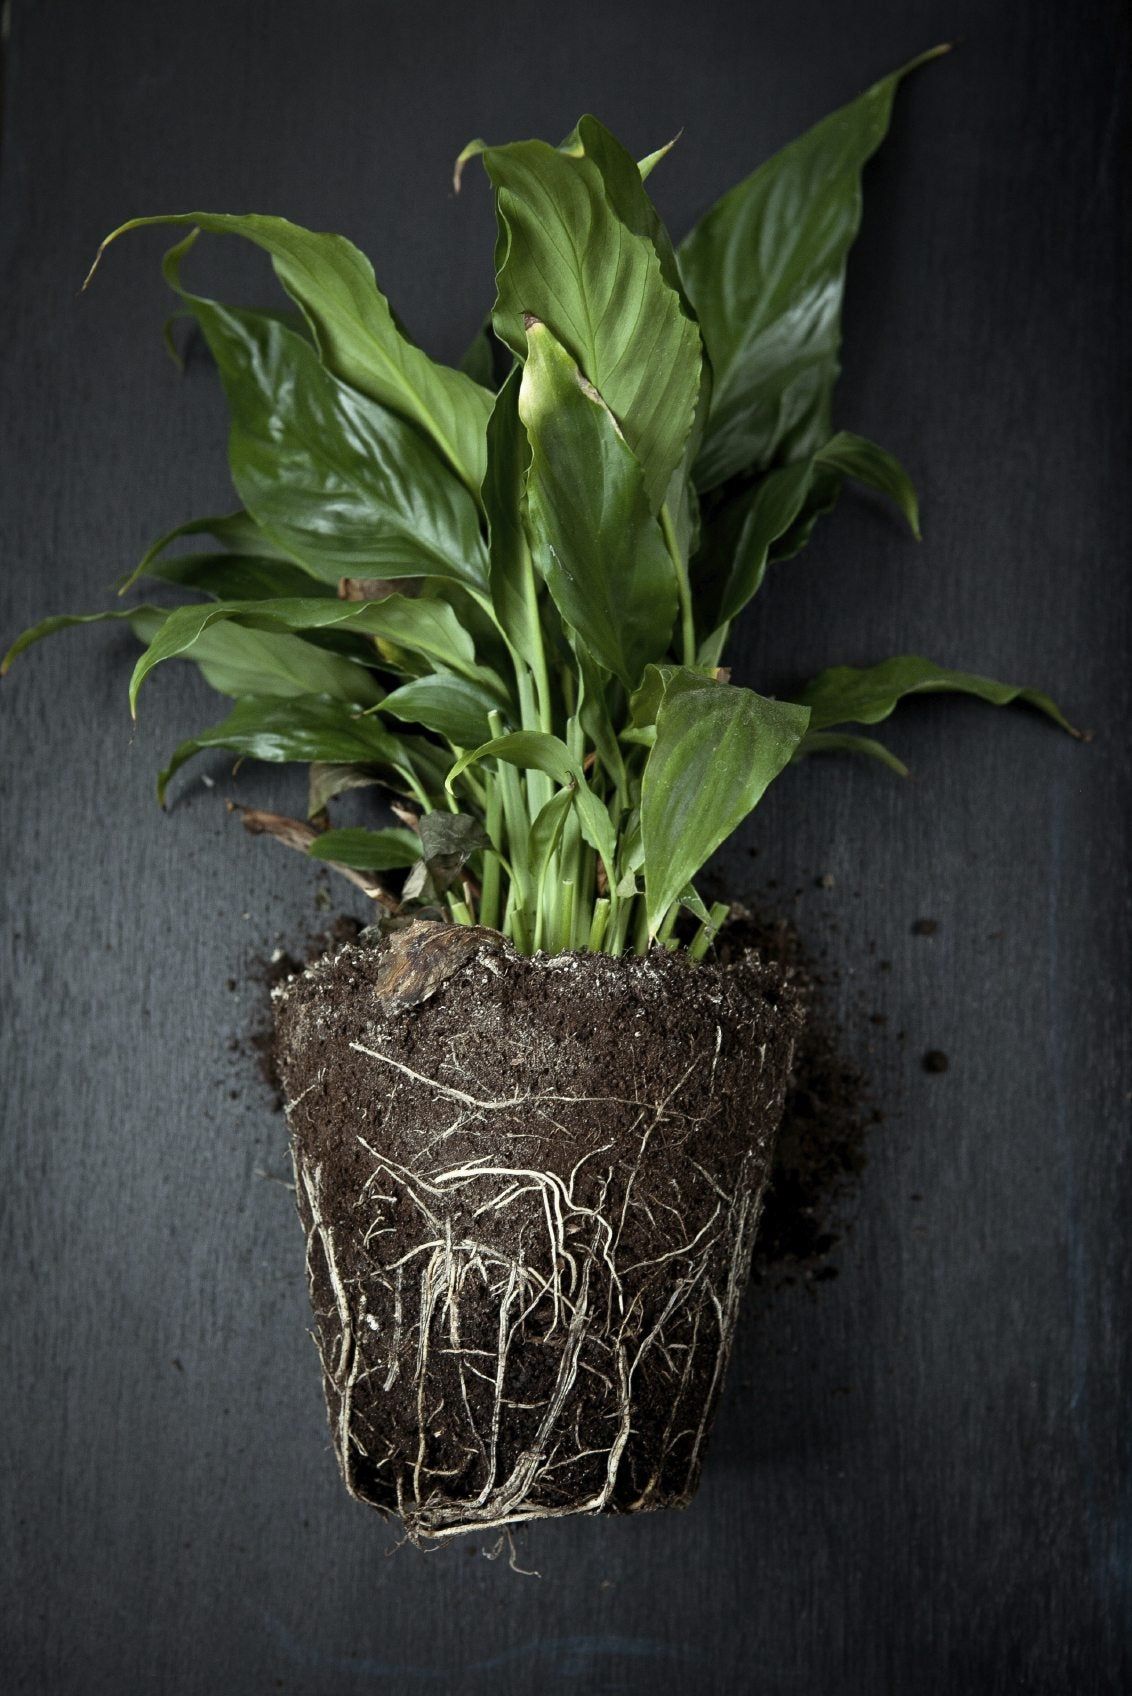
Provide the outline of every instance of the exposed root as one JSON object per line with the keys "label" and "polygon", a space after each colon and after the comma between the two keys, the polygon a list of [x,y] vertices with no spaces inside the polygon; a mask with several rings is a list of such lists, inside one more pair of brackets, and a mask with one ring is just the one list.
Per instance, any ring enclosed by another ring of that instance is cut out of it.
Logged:
{"label": "exposed root", "polygon": [[[346,1487],[358,1498],[399,1516],[413,1542],[433,1544],[467,1532],[492,1533],[539,1518],[684,1505],[693,1495],[746,1280],[769,1153],[769,1134],[731,1131],[740,1095],[745,1127],[774,1125],[789,1055],[768,1072],[752,1036],[710,1022],[661,1089],[642,1087],[628,1064],[619,1093],[592,1088],[598,1078],[579,1075],[577,1092],[549,1049],[523,1059],[548,1088],[499,1090],[507,1069],[475,1031],[447,1028],[438,1061],[430,1065],[392,1022],[344,1045],[348,1082],[335,1079],[336,1050],[290,1105],[298,1204],[307,1233],[307,1265],[335,1449]],[[328,1206],[320,1115],[346,1098],[356,1103],[356,1128],[339,1156],[353,1177]]]}

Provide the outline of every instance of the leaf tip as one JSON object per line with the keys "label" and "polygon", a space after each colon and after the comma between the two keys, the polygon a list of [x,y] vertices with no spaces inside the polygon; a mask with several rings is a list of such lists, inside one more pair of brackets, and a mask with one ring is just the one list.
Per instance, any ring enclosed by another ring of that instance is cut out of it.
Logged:
{"label": "leaf tip", "polygon": [[487,144],[480,138],[476,138],[471,141],[461,150],[454,163],[452,177],[452,186],[454,194],[459,194],[461,190],[464,168],[471,159],[480,155],[486,150]]}

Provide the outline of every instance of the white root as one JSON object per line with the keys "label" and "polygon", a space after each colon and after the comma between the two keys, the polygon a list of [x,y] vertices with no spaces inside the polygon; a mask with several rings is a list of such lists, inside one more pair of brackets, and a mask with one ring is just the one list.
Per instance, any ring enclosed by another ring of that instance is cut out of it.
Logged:
{"label": "white root", "polygon": [[[393,1095],[405,1089],[454,1106],[408,1164],[359,1132],[356,1144],[372,1164],[356,1200],[358,1235],[372,1267],[352,1297],[325,1214],[318,1166],[296,1159],[298,1195],[308,1234],[308,1268],[339,1465],[350,1492],[400,1516],[413,1541],[435,1541],[570,1513],[644,1509],[689,1500],[697,1482],[703,1446],[733,1335],[754,1236],[762,1164],[750,1155],[736,1182],[721,1183],[704,1162],[704,1132],[715,1116],[722,1033],[716,1026],[714,1052],[696,1053],[663,1100],[553,1093],[477,1094],[426,1075],[372,1044],[351,1043],[352,1050],[398,1076]],[[553,1109],[631,1107],[630,1126],[580,1154]],[[635,1394],[647,1376],[649,1403],[664,1421],[651,1439],[647,1469],[633,1462]],[[389,1423],[376,1430],[372,1398],[378,1383],[403,1422],[411,1409],[412,1438]],[[675,1106],[697,1068],[707,1087],[706,1103],[694,1117]],[[486,1121],[492,1121],[493,1156],[458,1154]],[[629,1261],[621,1242],[640,1240],[641,1225],[643,1220],[658,1252]],[[421,1235],[407,1248],[406,1221],[415,1216]],[[358,1385],[367,1385],[365,1414],[358,1413]],[[556,1158],[530,1155],[546,1143]],[[669,1162],[658,1178],[657,1147]],[[685,1181],[671,1178],[676,1156]],[[512,1143],[518,1159],[499,1158]]]}

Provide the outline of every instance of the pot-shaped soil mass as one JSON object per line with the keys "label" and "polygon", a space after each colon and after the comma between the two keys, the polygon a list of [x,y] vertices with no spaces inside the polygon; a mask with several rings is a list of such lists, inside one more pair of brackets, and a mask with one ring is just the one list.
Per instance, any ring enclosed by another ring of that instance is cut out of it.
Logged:
{"label": "pot-shaped soil mass", "polygon": [[347,944],[276,991],[277,1061],[285,1090],[310,1286],[333,1438],[345,1484],[354,1496],[400,1518],[414,1540],[570,1513],[629,1512],[686,1504],[694,1492],[735,1324],[801,1015],[791,984],[752,953],[727,966],[694,963],[678,952],[619,958],[587,953],[521,957],[494,932],[421,923],[379,945]]}

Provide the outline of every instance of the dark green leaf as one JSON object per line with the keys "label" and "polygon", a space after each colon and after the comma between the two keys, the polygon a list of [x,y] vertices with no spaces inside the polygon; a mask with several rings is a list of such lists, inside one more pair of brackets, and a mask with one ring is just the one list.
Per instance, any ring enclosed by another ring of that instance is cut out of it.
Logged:
{"label": "dark green leaf", "polygon": [[875,739],[848,732],[811,731],[807,730],[795,752],[795,759],[823,753],[849,753],[869,757],[878,761],[903,778],[909,776],[908,769],[884,744]]}
{"label": "dark green leaf", "polygon": [[418,723],[461,749],[473,748],[490,739],[491,731],[487,714],[499,706],[498,700],[486,689],[465,679],[445,674],[430,674],[404,684],[385,697],[380,710],[406,722]]}
{"label": "dark green leaf", "polygon": [[418,739],[393,736],[370,714],[351,712],[343,703],[314,696],[299,696],[287,699],[247,697],[239,700],[225,721],[197,733],[179,746],[158,781],[158,798],[163,801],[169,780],[186,761],[205,749],[222,748],[238,755],[272,763],[326,761],[342,764],[376,764],[393,771],[411,771],[420,763],[435,765],[435,751]]}
{"label": "dark green leaf", "polygon": [[603,398],[581,376],[574,362],[545,325],[532,320],[518,406],[532,449],[528,496],[533,531],[540,544],[535,553],[557,607],[599,663],[633,689],[645,665],[667,652],[677,608],[677,578],[659,526],[651,515],[638,463]]}
{"label": "dark green leaf", "polygon": [[1017,700],[1036,708],[1073,735],[1079,735],[1048,695],[1033,689],[1001,683],[985,676],[947,669],[919,656],[905,655],[868,668],[838,667],[825,670],[800,692],[797,699],[810,708],[813,731],[848,722],[875,724],[888,717],[902,698],[918,693],[949,692],[973,695],[994,705],[1006,705]]}
{"label": "dark green leaf", "polygon": [[649,242],[656,252],[664,279],[674,291],[681,294],[682,286],[676,256],[669,234],[644,187],[645,172],[606,127],[590,114],[582,117],[569,137],[561,145],[560,151],[591,160],[600,173],[609,202],[617,216],[629,231]]}
{"label": "dark green leaf", "polygon": [[774,550],[804,518],[810,501],[814,501],[809,529],[819,513],[831,507],[847,475],[893,498],[918,537],[918,510],[914,488],[900,464],[886,451],[862,437],[841,431],[811,457],[767,473],[754,488],[727,504],[705,532],[703,545],[691,569],[698,600],[703,607],[702,625],[709,634],[735,617],[761,587],[770,558],[784,556]]}
{"label": "dark green leaf", "polygon": [[[473,646],[450,607],[445,602],[394,595],[378,602],[350,602],[308,598],[288,600],[235,602],[177,608],[166,617],[136,665],[129,689],[132,711],[142,682],[157,663],[188,653],[196,657],[202,637],[215,625],[223,621],[254,622],[256,630],[273,633],[294,630],[307,631],[338,628],[384,638],[425,656],[429,661],[478,682],[499,682],[475,663]],[[311,643],[298,642],[299,647],[317,654]]]}
{"label": "dark green leaf", "polygon": [[0,675],[5,674],[17,657],[27,649],[48,636],[69,628],[107,622],[132,621],[142,613],[149,613],[159,618],[164,616],[164,609],[154,607],[132,608],[81,615],[64,614],[51,616],[22,632],[10,646],[0,664]]}
{"label": "dark green leaf", "polygon": [[319,581],[293,561],[266,557],[211,553],[190,553],[156,560],[144,574],[157,580],[200,591],[218,599],[264,599],[324,595],[336,599],[334,587]]}
{"label": "dark green leaf", "polygon": [[331,800],[341,793],[357,789],[375,786],[380,780],[371,767],[349,763],[320,761],[310,763],[308,774],[308,818],[313,818],[324,811]]}
{"label": "dark green leaf", "polygon": [[137,228],[164,223],[194,227],[216,234],[237,234],[266,251],[285,290],[301,309],[312,330],[324,366],[336,376],[422,430],[472,493],[478,495],[484,472],[484,434],[492,397],[463,373],[434,362],[403,335],[376,283],[371,263],[350,242],[338,235],[312,232],[275,216],[196,213],[134,219],[120,226],[103,243],[98,257],[116,237]]}
{"label": "dark green leaf", "polygon": [[241,510],[227,515],[216,515],[184,522],[161,536],[148,548],[136,567],[118,583],[119,592],[123,593],[143,576],[162,576],[154,567],[173,543],[184,538],[206,534],[220,542],[227,554],[283,560],[294,566],[293,557],[267,536],[248,513]]}
{"label": "dark green leaf", "polygon": [[496,387],[495,372],[495,342],[489,317],[478,331],[460,361],[459,369],[483,388],[494,391]]}
{"label": "dark green leaf", "polygon": [[[197,634],[182,651],[173,640],[171,653],[159,652],[157,659],[178,657],[182,652],[195,663],[208,683],[220,693],[236,697],[248,695],[286,698],[307,695],[326,695],[350,704],[369,706],[379,703],[384,693],[372,672],[362,665],[284,631],[226,622],[211,624],[197,616],[214,610],[207,606],[190,606],[176,609],[138,608],[128,615],[134,633],[150,647],[139,663],[151,669],[152,644],[166,632],[171,618],[179,621],[165,638],[171,641],[177,629],[196,629]],[[256,601],[236,603],[255,610]],[[293,601],[258,605],[296,605]],[[323,603],[335,608],[342,603],[332,601]]]}
{"label": "dark green leaf", "polygon": [[348,827],[326,831],[319,835],[306,850],[313,859],[331,861],[359,870],[380,872],[409,867],[417,860],[420,850],[420,842],[414,831],[404,828],[369,829],[360,827]]}
{"label": "dark green leaf", "polygon": [[494,148],[476,144],[496,189],[500,233],[495,320],[496,333],[521,358],[526,356],[525,316],[533,314],[542,320],[601,392],[642,466],[647,497],[654,512],[665,498],[671,474],[680,461],[692,423],[700,377],[700,338],[677,293],[665,280],[654,242],[622,224],[597,165],[589,156],[571,156],[537,140]]}
{"label": "dark green leaf", "polygon": [[798,706],[761,697],[749,690],[722,683],[705,681],[697,672],[680,669],[670,677],[658,711],[656,741],[649,754],[642,781],[641,816],[649,931],[654,936],[667,910],[715,850],[756,805],[769,784],[789,762],[806,728],[810,713]]}
{"label": "dark green leaf", "polygon": [[530,451],[518,410],[521,370],[515,366],[500,391],[487,428],[488,458],[481,499],[489,522],[490,591],[496,619],[511,646],[532,667],[536,664],[541,645],[538,605],[522,510]]}
{"label": "dark green leaf", "polygon": [[611,878],[616,845],[612,823],[605,807],[589,788],[582,767],[563,742],[551,735],[539,732],[514,732],[492,740],[464,754],[452,767],[446,780],[450,793],[456,779],[467,767],[486,758],[501,760],[524,769],[542,771],[560,785],[571,789],[583,836],[600,855]]}
{"label": "dark green leaf", "polygon": [[881,81],[781,151],[718,201],[678,250],[682,275],[697,315],[713,370],[712,408],[696,471],[699,487],[713,488],[739,472],[767,467],[778,457],[801,457],[815,451],[830,434],[830,398],[839,367],[841,307],[846,260],[860,223],[862,169],[886,135],[895,91],[903,75],[944,49],[938,48]]}
{"label": "dark green leaf", "polygon": [[184,291],[179,282],[180,249],[173,249],[166,262],[166,276],[198,318],[220,371],[232,417],[229,456],[233,480],[246,508],[264,533],[323,581],[336,583],[340,577],[444,577],[478,588],[486,588],[486,560],[474,500],[409,423],[329,374],[306,341],[265,315],[231,309]]}

